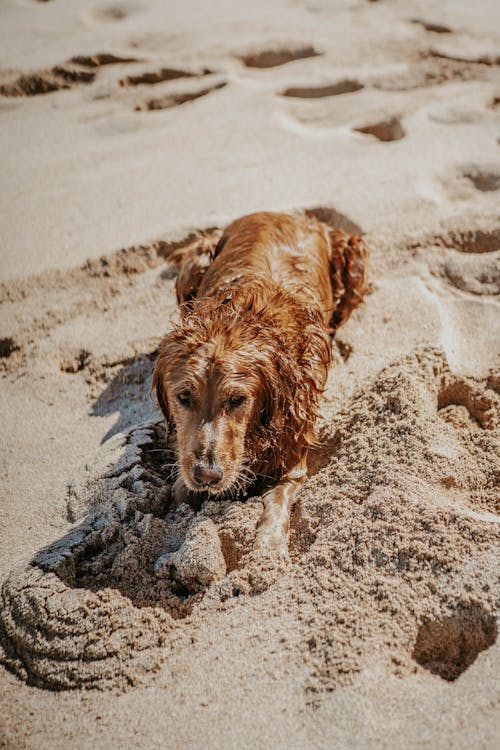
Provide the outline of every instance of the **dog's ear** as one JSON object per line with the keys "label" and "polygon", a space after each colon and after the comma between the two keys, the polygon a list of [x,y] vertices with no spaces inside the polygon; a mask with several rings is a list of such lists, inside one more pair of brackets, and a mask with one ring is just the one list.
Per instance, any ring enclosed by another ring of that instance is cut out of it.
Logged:
{"label": "dog's ear", "polygon": [[332,317],[331,325],[334,330],[345,322],[351,313],[361,302],[364,296],[369,290],[367,279],[368,249],[361,237],[355,235],[349,236],[340,230],[329,231],[331,252],[330,265],[330,270],[335,307]]}
{"label": "dog's ear", "polygon": [[303,452],[303,430],[305,425],[298,422],[295,409],[301,388],[297,378],[297,370],[292,361],[285,352],[274,349],[263,355],[267,346],[263,345],[256,359],[256,368],[259,374],[260,391],[253,429],[258,442],[262,442],[270,456],[269,473],[273,474],[278,469],[279,473],[289,469]]}
{"label": "dog's ear", "polygon": [[258,372],[261,389],[254,429],[261,440],[272,448],[273,466],[269,467],[271,472],[280,465],[283,470],[288,470],[302,460],[308,449],[316,443],[315,424],[331,357],[331,350],[329,338],[320,325],[310,320],[305,316],[303,323],[303,350],[296,356],[292,356],[277,341],[267,347],[262,341],[255,359],[255,366]]}
{"label": "dog's ear", "polygon": [[261,378],[262,391],[260,395],[260,403],[258,404],[257,425],[261,430],[269,430],[276,417],[279,410],[277,402],[279,395],[273,383],[273,378]]}
{"label": "dog's ear", "polygon": [[206,271],[222,248],[224,244],[222,240],[222,231],[218,229],[211,229],[196,238],[186,246],[176,251],[170,258],[171,265],[176,265],[180,268],[176,283],[176,294],[179,307],[195,298]]}
{"label": "dog's ear", "polygon": [[171,418],[167,399],[164,390],[162,374],[163,368],[163,363],[160,351],[156,361],[153,373],[151,391],[155,390],[158,403],[167,423],[169,423]]}

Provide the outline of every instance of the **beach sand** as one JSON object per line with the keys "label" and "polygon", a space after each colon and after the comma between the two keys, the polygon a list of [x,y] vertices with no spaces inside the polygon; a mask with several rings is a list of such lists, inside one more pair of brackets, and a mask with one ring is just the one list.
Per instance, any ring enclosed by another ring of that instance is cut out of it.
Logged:
{"label": "beach sand", "polygon": [[[2,418],[0,560],[0,747],[13,748],[433,748],[495,748],[500,734],[500,650],[497,642],[500,438],[499,302],[500,284],[500,39],[497,3],[337,0],[182,3],[136,0],[110,2],[5,0],[0,11],[1,226],[0,271],[0,413]],[[338,334],[319,426],[320,442],[292,517],[291,564],[277,572],[245,565],[262,501],[205,504],[198,515],[167,512],[169,444],[149,385],[157,346],[176,316],[174,281],[167,254],[196,234],[256,210],[307,211],[348,231],[362,233],[371,251],[369,296]],[[154,572],[158,558],[174,550],[176,565]]]}

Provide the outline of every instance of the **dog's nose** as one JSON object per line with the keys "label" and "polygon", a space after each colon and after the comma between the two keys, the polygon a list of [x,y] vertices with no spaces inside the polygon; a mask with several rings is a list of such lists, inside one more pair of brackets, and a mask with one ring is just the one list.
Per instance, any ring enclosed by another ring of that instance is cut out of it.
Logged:
{"label": "dog's nose", "polygon": [[198,463],[193,466],[192,475],[195,482],[202,485],[206,484],[211,485],[217,484],[223,477],[223,472],[221,468],[215,466],[210,468]]}

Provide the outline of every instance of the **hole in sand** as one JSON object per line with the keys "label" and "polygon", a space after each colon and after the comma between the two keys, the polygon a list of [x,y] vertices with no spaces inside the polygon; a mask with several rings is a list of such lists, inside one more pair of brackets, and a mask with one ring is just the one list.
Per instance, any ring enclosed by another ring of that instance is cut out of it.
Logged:
{"label": "hole in sand", "polygon": [[135,107],[135,111],[153,111],[166,109],[181,105],[205,96],[226,86],[226,82],[221,82],[213,86],[194,92],[169,94],[165,96],[149,100]]}
{"label": "hole in sand", "polygon": [[20,347],[16,344],[15,340],[11,337],[0,338],[0,358],[9,358],[14,351],[19,350]]}
{"label": "hole in sand", "polygon": [[461,608],[451,616],[440,619],[427,621],[420,626],[412,654],[412,658],[425,669],[447,681],[454,681],[475,661],[479,653],[490,647],[495,643],[497,636],[497,625],[494,617],[481,607],[472,605]]}
{"label": "hole in sand", "polygon": [[380,141],[387,142],[399,140],[405,136],[405,132],[402,126],[399,118],[395,117],[388,120],[361,127],[354,128],[355,131],[365,134],[372,135]]}
{"label": "hole in sand", "polygon": [[238,57],[247,67],[262,68],[267,68],[279,66],[297,60],[318,56],[322,53],[317,52],[312,45],[306,46],[290,47],[273,50],[267,50],[252,52]]}
{"label": "hole in sand", "polygon": [[364,233],[361,227],[346,215],[343,214],[330,207],[322,206],[308,208],[304,210],[305,215],[309,217],[313,217],[322,222],[328,225],[333,229],[339,229],[349,234],[356,234],[361,235]]}
{"label": "hole in sand", "polygon": [[334,96],[358,91],[364,88],[363,84],[356,80],[347,79],[333,84],[315,87],[291,87],[284,90],[281,94],[282,96],[296,98],[320,98]]}
{"label": "hole in sand", "polygon": [[486,430],[493,429],[498,418],[498,409],[494,395],[482,391],[473,383],[457,377],[451,377],[442,383],[438,396],[437,407],[439,416],[454,427],[460,429],[464,427],[479,427]]}
{"label": "hole in sand", "polygon": [[476,189],[482,192],[489,192],[498,190],[500,187],[500,172],[496,168],[488,169],[484,169],[477,167],[475,167],[463,173],[465,177],[471,181]]}
{"label": "hole in sand", "polygon": [[174,80],[180,78],[185,78],[198,77],[212,74],[214,71],[206,68],[199,72],[194,72],[186,70],[173,68],[163,68],[157,71],[153,71],[145,72],[141,74],[133,76],[129,76],[120,80],[120,86],[135,86],[145,84],[150,85],[154,85],[162,82]]}

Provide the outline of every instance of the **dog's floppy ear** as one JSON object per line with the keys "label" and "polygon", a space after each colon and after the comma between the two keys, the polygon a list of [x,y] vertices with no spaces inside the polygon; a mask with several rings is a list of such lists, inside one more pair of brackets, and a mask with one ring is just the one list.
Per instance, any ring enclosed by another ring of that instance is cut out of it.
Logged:
{"label": "dog's floppy ear", "polygon": [[293,468],[304,456],[308,448],[315,444],[315,423],[331,357],[329,336],[316,321],[306,314],[303,321],[303,348],[299,355],[292,356],[276,339],[275,343],[259,341],[255,359],[255,367],[258,371],[261,388],[259,410],[256,416],[254,427],[259,438],[272,448],[273,466],[269,467],[271,472],[280,464],[284,471]]}
{"label": "dog's floppy ear", "polygon": [[361,237],[355,235],[349,236],[340,230],[334,230],[329,233],[331,250],[330,269],[335,306],[332,316],[331,326],[334,330],[346,321],[353,309],[358,306],[369,289],[367,279],[368,249]]}
{"label": "dog's floppy ear", "polygon": [[151,391],[155,389],[158,403],[167,423],[170,422],[170,412],[168,406],[168,402],[164,390],[162,375],[162,360],[161,353],[160,351],[156,361],[153,373]]}
{"label": "dog's floppy ear", "polygon": [[176,294],[179,307],[195,298],[206,271],[222,248],[224,244],[222,240],[222,231],[218,229],[212,229],[197,237],[185,247],[179,250],[169,258],[171,265],[178,265],[180,270],[176,282]]}

